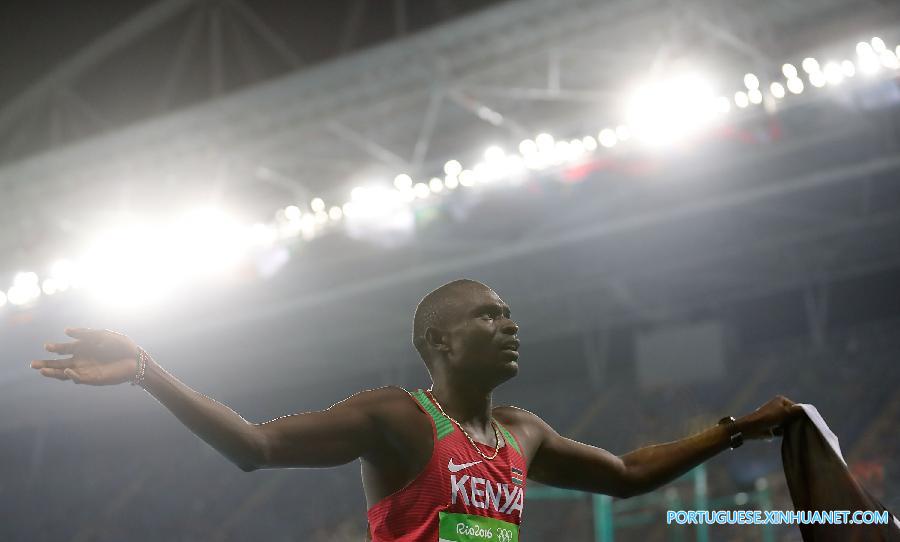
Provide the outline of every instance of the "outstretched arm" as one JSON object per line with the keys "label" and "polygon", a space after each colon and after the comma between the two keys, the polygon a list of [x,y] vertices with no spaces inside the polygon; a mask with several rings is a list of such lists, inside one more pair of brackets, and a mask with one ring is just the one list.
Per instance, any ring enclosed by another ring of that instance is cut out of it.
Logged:
{"label": "outstretched arm", "polygon": [[[620,456],[561,436],[548,425],[535,416],[542,440],[529,469],[529,477],[545,484],[626,498],[651,491],[671,481],[729,447],[729,432],[725,426],[715,426],[693,436],[667,443],[643,447]],[[760,439],[770,435],[770,429],[801,413],[801,408],[780,395],[754,412],[737,420],[737,430],[741,431],[746,439]]]}
{"label": "outstretched arm", "polygon": [[[378,441],[373,403],[377,404],[381,390],[360,393],[323,411],[297,414],[260,424],[250,423],[228,407],[192,389],[151,360],[147,363],[144,388],[175,415],[188,428],[244,471],[273,467],[323,467],[346,463],[368,452]],[[136,372],[138,346],[126,336],[106,330],[76,328],[65,331],[77,341],[46,345],[47,351],[70,356],[66,358],[33,361],[31,366],[45,376],[90,385],[113,385],[129,381]]]}

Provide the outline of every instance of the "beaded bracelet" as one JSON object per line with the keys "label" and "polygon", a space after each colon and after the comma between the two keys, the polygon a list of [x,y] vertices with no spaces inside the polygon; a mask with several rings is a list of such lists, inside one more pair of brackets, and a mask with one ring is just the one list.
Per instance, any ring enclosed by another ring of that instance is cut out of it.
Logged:
{"label": "beaded bracelet", "polygon": [[145,377],[147,360],[149,356],[142,348],[138,347],[138,363],[135,375],[131,381],[131,386],[138,385],[143,387]]}

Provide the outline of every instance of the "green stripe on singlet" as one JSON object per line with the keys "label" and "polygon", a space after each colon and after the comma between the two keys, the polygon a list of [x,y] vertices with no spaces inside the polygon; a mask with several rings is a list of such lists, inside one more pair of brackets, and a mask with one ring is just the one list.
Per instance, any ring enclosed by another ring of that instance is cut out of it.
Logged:
{"label": "green stripe on singlet", "polygon": [[510,432],[502,425],[495,419],[496,423],[507,442],[512,448],[517,451],[521,457],[521,450],[520,450],[516,441]]}
{"label": "green stripe on singlet", "polygon": [[453,423],[447,417],[443,415],[431,401],[421,388],[412,393],[415,398],[432,417],[435,424],[438,441],[454,431]]}

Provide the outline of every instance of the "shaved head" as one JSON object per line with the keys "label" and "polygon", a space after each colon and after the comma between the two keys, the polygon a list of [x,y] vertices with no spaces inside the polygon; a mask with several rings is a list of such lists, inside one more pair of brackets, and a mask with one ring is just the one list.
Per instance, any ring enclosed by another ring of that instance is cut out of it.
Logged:
{"label": "shaved head", "polygon": [[426,347],[425,332],[430,327],[436,327],[441,328],[445,326],[453,315],[457,302],[458,293],[462,290],[472,288],[482,288],[486,290],[491,289],[482,283],[469,279],[458,279],[443,285],[428,294],[419,302],[414,315],[412,342],[427,366],[429,362],[426,355]]}

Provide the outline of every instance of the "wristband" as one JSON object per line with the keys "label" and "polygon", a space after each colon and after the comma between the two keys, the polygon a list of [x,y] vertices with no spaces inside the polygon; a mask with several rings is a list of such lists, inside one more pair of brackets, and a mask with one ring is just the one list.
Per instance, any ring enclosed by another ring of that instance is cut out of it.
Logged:
{"label": "wristband", "polygon": [[736,430],[736,419],[732,416],[726,416],[718,421],[717,425],[728,425],[729,434],[730,436],[729,445],[731,449],[739,448],[742,445],[744,440],[742,432]]}
{"label": "wristband", "polygon": [[138,362],[135,374],[131,381],[131,386],[137,385],[143,387],[145,378],[147,361],[149,356],[142,348],[138,347],[137,351],[138,355]]}

